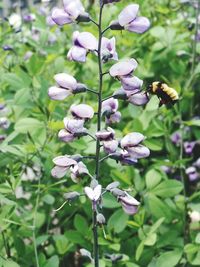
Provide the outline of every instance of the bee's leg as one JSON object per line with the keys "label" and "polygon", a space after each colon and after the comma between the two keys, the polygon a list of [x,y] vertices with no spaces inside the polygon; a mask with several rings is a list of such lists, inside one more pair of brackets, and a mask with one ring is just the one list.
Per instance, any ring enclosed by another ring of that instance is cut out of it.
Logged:
{"label": "bee's leg", "polygon": [[164,104],[162,100],[163,99],[160,99],[159,106],[160,107]]}

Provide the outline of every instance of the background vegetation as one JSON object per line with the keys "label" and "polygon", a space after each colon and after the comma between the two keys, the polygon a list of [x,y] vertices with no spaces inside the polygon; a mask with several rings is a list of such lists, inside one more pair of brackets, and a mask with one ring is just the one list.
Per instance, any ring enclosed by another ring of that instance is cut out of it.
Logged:
{"label": "background vegetation", "polygon": [[[165,0],[134,1],[140,5],[141,14],[151,19],[151,29],[142,36],[125,32],[108,32],[107,37],[115,36],[117,40],[117,48],[120,58],[134,57],[140,63],[135,75],[145,80],[144,89],[153,81],[160,80],[166,82],[180,93],[180,102],[172,109],[158,108],[158,98],[154,96],[144,109],[120,102],[123,120],[115,129],[119,138],[129,132],[138,131],[147,136],[145,143],[151,150],[151,157],[142,160],[134,167],[124,167],[111,160],[102,163],[101,176],[102,184],[118,180],[123,188],[129,188],[142,203],[138,213],[134,216],[127,216],[109,194],[104,196],[103,209],[107,222],[105,240],[103,230],[99,228],[101,261],[100,267],[112,265],[111,261],[105,258],[104,254],[122,254],[123,258],[117,262],[113,266],[147,267],[200,266],[200,222],[191,218],[192,211],[200,212],[199,171],[197,161],[200,156],[199,142],[200,136],[199,100],[200,96],[199,84],[200,68],[200,45],[198,41],[198,8],[191,1]],[[96,88],[98,83],[97,72],[97,58],[93,55],[89,55],[86,64],[69,63],[66,59],[67,52],[71,46],[72,31],[80,29],[80,25],[66,26],[62,28],[46,26],[46,18],[50,10],[43,5],[43,9],[31,7],[31,11],[36,15],[36,21],[29,23],[22,22],[21,31],[16,32],[3,18],[0,25],[0,44],[1,48],[0,65],[0,103],[7,107],[0,110],[0,118],[7,117],[10,125],[1,129],[0,160],[0,267],[36,267],[35,259],[38,253],[40,267],[64,267],[91,266],[87,258],[82,258],[78,252],[81,247],[92,251],[92,234],[90,204],[83,195],[79,201],[67,204],[58,212],[53,211],[64,203],[64,193],[72,191],[79,191],[90,182],[84,179],[80,184],[74,184],[71,179],[58,179],[52,178],[50,172],[53,166],[52,160],[55,156],[63,154],[93,154],[94,144],[87,136],[67,145],[58,140],[57,133],[63,126],[62,118],[67,115],[70,104],[83,102],[86,96],[82,94],[62,102],[50,101],[46,91],[54,83],[53,76],[60,72],[68,72],[91,88]],[[116,17],[124,6],[131,1],[123,1],[106,7],[103,20],[106,26]],[[104,97],[109,96],[120,85],[107,78],[104,88]],[[192,182],[186,169],[195,165],[197,179]],[[187,154],[183,146],[192,141],[196,141],[192,153]],[[93,24],[81,24],[81,30],[89,31],[95,34]],[[97,104],[92,96],[87,95],[87,103],[96,108]],[[98,4],[89,5],[94,18],[97,14]],[[177,131],[181,139],[174,144],[171,136]],[[88,163],[89,170],[94,168],[92,159]],[[95,120],[90,127],[95,129]],[[12,49],[4,49],[8,45]]]}

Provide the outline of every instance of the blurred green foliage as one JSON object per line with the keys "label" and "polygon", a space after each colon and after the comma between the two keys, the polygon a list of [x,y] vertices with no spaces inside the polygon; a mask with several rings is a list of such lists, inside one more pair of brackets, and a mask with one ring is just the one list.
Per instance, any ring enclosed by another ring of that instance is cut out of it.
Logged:
{"label": "blurred green foliage", "polygon": [[[8,52],[1,49],[0,66],[0,103],[5,103],[8,110],[8,118],[12,125],[6,130],[1,130],[1,134],[7,134],[6,140],[0,142],[0,267],[36,267],[35,254],[37,249],[40,267],[63,267],[92,266],[87,259],[81,258],[77,250],[83,247],[92,252],[92,223],[90,203],[84,196],[70,205],[66,204],[60,211],[55,212],[64,202],[64,193],[76,190],[82,193],[82,187],[89,184],[89,179],[83,179],[79,184],[75,184],[68,178],[57,180],[51,177],[52,160],[56,155],[71,154],[93,155],[96,145],[87,136],[69,144],[64,144],[57,139],[57,131],[63,127],[63,119],[72,103],[86,102],[96,109],[97,103],[93,95],[87,94],[73,96],[62,102],[50,101],[47,94],[48,88],[54,83],[53,76],[60,72],[66,72],[75,76],[78,81],[87,84],[89,88],[98,89],[97,58],[93,55],[88,55],[87,63],[83,65],[66,61],[66,55],[71,45],[71,36],[74,30],[89,31],[96,35],[94,24],[71,25],[62,28],[46,26],[46,17],[41,15],[33,8],[37,20],[30,24],[23,24],[22,31],[17,33],[2,19],[0,26],[0,46],[9,45],[14,49]],[[116,36],[119,58],[134,57],[140,63],[135,75],[144,80],[144,90],[152,81],[161,80],[168,83],[180,93],[180,101],[174,109],[158,108],[158,99],[154,96],[144,109],[120,102],[120,110],[123,116],[122,122],[114,127],[119,138],[129,132],[136,131],[142,132],[147,138],[145,143],[151,150],[151,157],[142,160],[134,167],[124,167],[110,159],[102,164],[101,181],[104,186],[113,181],[119,181],[122,188],[129,188],[142,203],[138,213],[134,216],[128,216],[122,211],[120,205],[107,193],[103,200],[103,209],[107,222],[105,239],[102,228],[99,229],[99,238],[101,259],[100,266],[112,266],[102,253],[123,254],[123,259],[113,266],[144,267],[200,266],[200,242],[199,231],[200,223],[191,222],[187,212],[194,210],[200,212],[199,182],[190,183],[184,171],[200,156],[199,146],[190,157],[182,152],[181,148],[172,143],[170,136],[176,131],[189,127],[188,131],[183,133],[183,141],[195,141],[200,139],[199,101],[200,97],[199,83],[200,69],[200,49],[199,42],[194,53],[195,15],[196,10],[190,5],[181,3],[177,0],[138,0],[141,14],[150,18],[152,25],[150,30],[142,36],[126,32],[107,32],[106,37]],[[122,1],[115,4],[106,6],[103,22],[105,27],[116,17],[125,5],[132,1]],[[109,96],[119,87],[119,83],[112,80],[107,76],[105,80],[103,91],[105,97]],[[187,206],[183,193],[183,183],[175,178],[184,176],[186,186]],[[92,15],[96,19],[98,12],[98,2],[89,8]],[[92,173],[95,166],[92,159],[86,163]],[[164,172],[161,166],[168,166],[173,170],[169,175]],[[95,119],[90,124],[91,131],[95,131]],[[113,63],[109,63],[103,66],[106,72]],[[25,59],[26,53],[32,51],[32,57]]]}

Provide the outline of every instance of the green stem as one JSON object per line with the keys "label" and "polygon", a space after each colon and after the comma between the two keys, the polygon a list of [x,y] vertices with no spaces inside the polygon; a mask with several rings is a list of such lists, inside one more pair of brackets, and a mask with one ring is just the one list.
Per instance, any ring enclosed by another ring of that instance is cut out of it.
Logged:
{"label": "green stem", "polygon": [[[100,8],[99,19],[98,28],[99,32],[98,49],[98,56],[99,76],[99,82],[98,99],[98,103],[97,124],[97,131],[101,131],[101,125],[102,105],[102,95],[103,79],[102,62],[101,57],[101,53],[102,35],[103,37],[102,30],[102,19],[103,9],[104,5],[101,0],[100,1]],[[96,218],[97,214],[96,209],[97,207],[93,205],[93,249],[94,265],[95,267],[99,267],[99,254],[98,235],[98,231],[97,220]],[[96,166],[95,173],[96,179],[99,179],[100,163],[100,148],[101,150],[100,141],[96,139]]]}

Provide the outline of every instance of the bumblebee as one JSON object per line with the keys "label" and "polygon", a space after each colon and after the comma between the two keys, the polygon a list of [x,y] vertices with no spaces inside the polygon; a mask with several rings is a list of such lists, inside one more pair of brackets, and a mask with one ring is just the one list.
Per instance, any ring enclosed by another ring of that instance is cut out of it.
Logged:
{"label": "bumblebee", "polygon": [[153,94],[158,95],[156,96],[160,99],[159,106],[160,108],[163,104],[166,105],[173,105],[179,100],[179,96],[176,90],[168,86],[167,84],[157,81],[158,82],[154,82],[149,86],[148,91]]}

